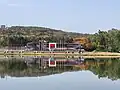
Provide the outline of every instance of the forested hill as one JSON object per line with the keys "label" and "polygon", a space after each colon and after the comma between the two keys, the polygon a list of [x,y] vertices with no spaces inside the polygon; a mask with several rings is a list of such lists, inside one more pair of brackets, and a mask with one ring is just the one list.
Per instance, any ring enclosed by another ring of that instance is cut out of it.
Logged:
{"label": "forested hill", "polygon": [[10,31],[19,32],[23,35],[29,35],[27,34],[32,35],[38,35],[46,37],[48,36],[52,36],[63,37],[63,36],[68,37],[79,37],[77,36],[81,37],[90,35],[89,34],[85,34],[79,33],[75,32],[77,33],[73,32],[67,32],[62,30],[58,30],[49,28],[42,27],[38,27],[26,26],[27,27],[23,26],[11,26],[13,27],[9,27],[8,30]]}
{"label": "forested hill", "polygon": [[66,32],[61,30],[57,30],[43,27],[39,27],[25,26],[13,26],[9,27],[4,30],[1,29],[0,32],[0,45],[1,47],[15,44],[20,45],[26,45],[27,42],[34,41],[40,41],[38,40],[42,39],[49,41],[58,42],[61,40],[64,40],[66,42],[71,42],[72,39],[76,37],[85,37],[89,35],[89,34],[76,33],[70,32]]}

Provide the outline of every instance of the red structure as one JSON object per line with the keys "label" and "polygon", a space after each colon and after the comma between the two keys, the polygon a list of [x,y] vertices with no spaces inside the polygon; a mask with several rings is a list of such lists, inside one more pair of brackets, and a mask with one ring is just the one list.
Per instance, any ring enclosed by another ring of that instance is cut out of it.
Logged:
{"label": "red structure", "polygon": [[52,50],[56,48],[56,43],[49,43],[49,50]]}

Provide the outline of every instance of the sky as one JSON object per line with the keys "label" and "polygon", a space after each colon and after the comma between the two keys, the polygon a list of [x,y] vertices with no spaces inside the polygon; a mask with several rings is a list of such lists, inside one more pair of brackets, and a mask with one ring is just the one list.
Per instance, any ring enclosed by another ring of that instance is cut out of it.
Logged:
{"label": "sky", "polygon": [[97,30],[108,30],[112,28],[116,28],[119,29],[120,27],[120,0],[0,0],[0,25],[3,24],[4,24],[8,26],[18,25],[31,26],[39,26],[52,28],[56,29],[60,29],[66,31],[84,33],[95,33],[99,31]]}

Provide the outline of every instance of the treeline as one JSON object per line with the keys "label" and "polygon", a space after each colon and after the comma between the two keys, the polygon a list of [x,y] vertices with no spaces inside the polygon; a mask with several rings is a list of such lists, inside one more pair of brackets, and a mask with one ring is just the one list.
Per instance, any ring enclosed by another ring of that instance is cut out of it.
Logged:
{"label": "treeline", "polygon": [[119,52],[120,50],[120,30],[115,29],[111,29],[113,30],[103,31],[99,30],[98,33],[92,34],[94,35],[89,35],[89,38],[92,43],[92,47],[94,47],[96,51],[102,51],[115,52]]}

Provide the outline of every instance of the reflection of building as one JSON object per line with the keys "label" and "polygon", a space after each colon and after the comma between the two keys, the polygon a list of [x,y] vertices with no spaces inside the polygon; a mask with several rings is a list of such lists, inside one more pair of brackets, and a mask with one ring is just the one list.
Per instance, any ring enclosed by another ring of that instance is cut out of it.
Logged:
{"label": "reflection of building", "polygon": [[[55,67],[68,67],[66,66],[78,67],[83,70],[87,70],[90,65],[95,66],[103,65],[106,63],[102,61],[100,61],[98,62],[94,60],[83,60],[85,59],[81,57],[77,58],[58,58],[50,57],[52,58],[44,57],[35,57],[34,59],[32,56],[30,60],[30,57],[26,58],[25,62],[26,60],[29,65],[32,64],[36,64],[34,63],[39,64],[39,67],[45,67],[43,68],[47,67],[45,68],[53,66],[52,65]],[[50,65],[50,59],[51,61],[51,66]]]}
{"label": "reflection of building", "polygon": [[[66,72],[74,71],[85,70],[90,70],[92,66],[93,67],[97,66],[98,68],[98,65],[102,65],[102,67],[105,63],[107,64],[106,62],[102,61],[97,61],[93,59],[89,60],[85,59],[84,61],[84,59],[80,57],[81,58],[64,58],[52,57],[56,62],[56,66],[52,67],[49,66],[49,59],[50,59],[49,57],[45,57],[41,56],[41,57],[38,56],[34,57],[26,56],[23,58],[19,58],[15,59],[15,57],[8,58],[10,59],[8,60],[9,59],[5,60],[0,60],[0,68],[3,68],[0,70],[0,74],[1,78],[5,78],[5,76],[19,77],[23,77],[27,76],[28,77],[43,76],[48,75],[61,73]],[[14,59],[13,61],[12,58]],[[10,67],[12,68],[9,68]]]}
{"label": "reflection of building", "polygon": [[56,60],[53,60],[55,59],[51,57],[51,59],[50,57],[48,63],[49,61],[49,67],[56,67]]}
{"label": "reflection of building", "polygon": [[79,59],[81,58],[72,59],[71,57],[71,59],[67,58],[69,59],[65,58],[59,58],[49,57],[51,58],[43,57],[33,57],[35,58],[31,57],[24,57],[24,59],[28,65],[38,63],[39,65],[39,67],[52,67],[50,66],[54,67],[52,66],[56,67],[63,66],[64,67],[65,66],[69,66],[80,65],[84,63],[84,62],[83,58]]}

